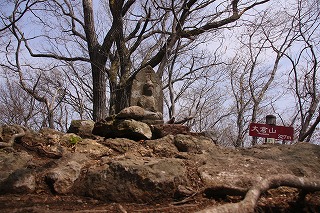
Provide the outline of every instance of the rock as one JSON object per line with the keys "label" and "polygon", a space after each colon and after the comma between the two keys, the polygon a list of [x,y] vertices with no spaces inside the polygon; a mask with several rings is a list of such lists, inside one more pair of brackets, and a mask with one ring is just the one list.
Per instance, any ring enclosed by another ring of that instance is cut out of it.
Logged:
{"label": "rock", "polygon": [[61,136],[62,138],[63,133],[54,130],[48,129],[47,129],[40,131],[43,133],[36,133],[28,131],[26,132],[25,136],[21,138],[21,145],[27,149],[32,151],[36,153],[40,156],[45,156],[51,158],[57,158],[55,159],[61,158],[64,153],[63,147],[61,146],[60,142]]}
{"label": "rock", "polygon": [[168,135],[164,137],[159,139],[153,140],[148,140],[145,142],[147,146],[151,148],[152,149],[154,154],[159,157],[168,157],[168,158],[176,156],[178,153],[179,152],[177,148],[174,144],[174,136],[172,135]]}
{"label": "rock", "polygon": [[73,187],[75,181],[79,178],[81,170],[85,165],[88,160],[88,159],[85,155],[77,153],[70,156],[67,156],[60,160],[60,161],[57,167],[49,171],[46,175],[46,181],[54,192],[60,194],[66,194],[72,191],[72,187]]}
{"label": "rock", "polygon": [[[319,177],[320,165],[320,146],[309,144],[298,143],[297,145],[263,145],[248,149],[236,149],[238,150],[223,149],[214,153],[210,152],[199,155],[198,158],[204,159],[203,165],[198,167],[198,172],[204,185],[211,189],[211,193],[215,193],[213,189],[219,191],[228,189],[232,191],[246,191],[251,187],[262,180],[272,175],[287,174],[293,174],[297,176],[312,177]],[[312,161],[317,162],[316,164],[311,163]]]}
{"label": "rock", "polygon": [[96,122],[92,131],[92,134],[108,138],[112,138],[116,137],[115,128],[115,117],[111,116],[103,120]]}
{"label": "rock", "polygon": [[92,158],[97,159],[101,158],[103,156],[108,156],[113,152],[110,148],[103,145],[94,140],[90,139],[83,139],[85,140],[81,140],[75,147],[75,151],[78,153],[83,153]]}
{"label": "rock", "polygon": [[136,158],[132,159],[122,159],[112,160],[107,164],[89,169],[85,182],[85,193],[93,197],[101,200],[119,202],[137,202],[142,203],[151,202],[155,202],[161,199],[173,197],[178,185],[187,185],[187,172],[181,159],[171,159]]}
{"label": "rock", "polygon": [[24,169],[17,170],[15,171],[11,174],[9,176],[5,181],[0,184],[0,189],[2,193],[14,193],[25,194],[32,193],[34,192],[36,188],[36,184],[35,175],[32,170],[23,168]]}
{"label": "rock", "polygon": [[17,131],[16,127],[15,127],[11,125],[3,125],[1,128],[2,132],[1,130],[2,134],[1,132],[2,141],[7,142],[11,139],[12,135],[13,135],[15,134],[19,132]]}
{"label": "rock", "polygon": [[203,137],[196,137],[189,135],[188,135],[179,134],[174,137],[174,144],[180,152],[188,152],[198,154],[200,154],[208,150],[212,149],[213,146],[215,146],[209,138]]}
{"label": "rock", "polygon": [[[202,200],[201,195],[221,198],[227,195],[241,195],[255,184],[273,175],[289,174],[301,177],[320,178],[320,146],[304,143],[298,143],[294,145],[273,145],[269,144],[248,148],[225,148],[217,146],[208,137],[185,134],[168,135],[154,140],[144,140],[136,141],[125,138],[112,138],[83,139],[77,135],[61,133],[51,130],[40,133],[27,133],[16,146],[0,150],[0,191],[2,198],[12,193],[28,193],[25,198],[40,192],[45,194],[50,201],[51,192],[71,196],[84,196],[105,201],[120,202],[157,203],[179,201],[185,202],[184,197],[193,197],[195,192]],[[59,143],[66,150],[59,160],[46,155],[37,155],[33,150],[22,147],[25,142],[36,147],[56,147]],[[72,151],[65,147],[72,137],[78,137],[79,141],[73,145]],[[20,199],[22,195],[14,195]]]}
{"label": "rock", "polygon": [[94,121],[90,120],[72,120],[69,128],[67,132],[68,133],[73,133],[78,135],[83,138],[92,138],[92,131],[94,127],[95,123]]}
{"label": "rock", "polygon": [[33,192],[35,191],[36,187],[36,182],[35,175],[31,173],[26,173],[25,175],[21,176],[19,174],[19,178],[13,185],[13,192],[34,193]]}
{"label": "rock", "polygon": [[29,155],[26,151],[12,152],[9,153],[2,150],[0,152],[0,184],[4,182],[9,176],[11,174],[18,170],[20,170],[27,167],[33,160],[33,159],[32,155]]}
{"label": "rock", "polygon": [[115,127],[117,137],[125,137],[131,139],[137,140],[150,139],[152,138],[152,133],[150,127],[145,123],[141,122],[131,119],[132,120],[127,120],[119,121]]}
{"label": "rock", "polygon": [[136,149],[134,148],[138,145],[137,144],[135,141],[125,138],[116,138],[114,139],[106,139],[105,141],[101,142],[104,145],[110,148],[117,153],[122,154],[123,154],[129,151],[129,150]]}
{"label": "rock", "polygon": [[94,134],[108,138],[112,138],[116,137],[121,138],[126,138],[136,140],[151,139],[152,137],[152,133],[150,127],[145,123],[137,121],[132,119],[126,120],[112,120],[112,118],[109,118],[104,121],[101,121],[95,124],[93,131]]}
{"label": "rock", "polygon": [[107,139],[101,143],[106,146],[112,149],[111,157],[112,156],[123,155],[127,157],[152,157],[153,155],[152,151],[149,147],[143,146],[141,145],[146,141],[142,141],[138,142],[125,138],[116,138],[114,139]]}
{"label": "rock", "polygon": [[52,141],[50,142],[54,143],[59,142],[59,140],[64,134],[64,133],[53,129],[47,128],[42,128],[39,132],[40,136],[43,137],[50,139],[52,139]]}
{"label": "rock", "polygon": [[153,125],[152,127],[153,137],[154,139],[161,138],[168,135],[186,134],[190,134],[190,130],[189,127],[179,124],[165,124],[159,125]]}
{"label": "rock", "polygon": [[32,171],[27,168],[33,162],[33,157],[26,152],[25,151],[13,152],[8,153],[2,150],[0,153],[0,193],[31,193],[36,189],[35,177]]}

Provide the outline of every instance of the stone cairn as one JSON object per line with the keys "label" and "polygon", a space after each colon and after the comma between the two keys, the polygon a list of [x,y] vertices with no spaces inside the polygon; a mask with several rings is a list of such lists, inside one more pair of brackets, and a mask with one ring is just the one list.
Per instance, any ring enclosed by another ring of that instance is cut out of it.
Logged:
{"label": "stone cairn", "polygon": [[108,117],[100,122],[95,123],[92,133],[95,135],[102,136],[108,138],[119,138],[123,137],[135,140],[154,139],[163,137],[169,134],[185,134],[189,133],[188,127],[176,124],[164,124],[163,117],[163,93],[161,83],[159,78],[152,68],[153,67],[147,66],[136,73],[132,80],[129,95],[130,99],[129,102],[130,106],[121,110],[118,114]]}

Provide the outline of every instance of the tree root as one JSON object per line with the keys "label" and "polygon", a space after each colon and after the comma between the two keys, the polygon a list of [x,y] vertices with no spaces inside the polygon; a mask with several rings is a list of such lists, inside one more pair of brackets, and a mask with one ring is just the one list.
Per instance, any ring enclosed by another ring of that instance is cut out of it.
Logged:
{"label": "tree root", "polygon": [[21,126],[17,125],[13,125],[18,131],[18,133],[12,135],[9,141],[7,142],[0,142],[0,148],[8,147],[12,147],[16,139],[23,137],[25,134],[25,132]]}
{"label": "tree root", "polygon": [[278,175],[272,176],[266,179],[249,189],[249,190],[246,194],[245,199],[237,203],[232,203],[214,207],[210,207],[203,210],[196,212],[199,213],[247,213],[254,212],[256,206],[259,198],[262,193],[270,189],[275,188],[282,186],[294,187],[297,188],[302,189],[309,192],[320,191],[320,180],[316,179],[299,177],[293,175],[286,174],[282,175]]}

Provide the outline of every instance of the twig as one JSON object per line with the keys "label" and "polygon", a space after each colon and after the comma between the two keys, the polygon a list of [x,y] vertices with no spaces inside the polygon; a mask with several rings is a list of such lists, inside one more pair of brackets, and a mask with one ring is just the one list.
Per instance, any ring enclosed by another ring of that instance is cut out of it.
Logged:
{"label": "twig", "polygon": [[196,192],[194,193],[190,196],[185,198],[186,199],[180,200],[182,201],[173,202],[172,205],[179,205],[184,204],[193,200],[193,197],[198,193]]}

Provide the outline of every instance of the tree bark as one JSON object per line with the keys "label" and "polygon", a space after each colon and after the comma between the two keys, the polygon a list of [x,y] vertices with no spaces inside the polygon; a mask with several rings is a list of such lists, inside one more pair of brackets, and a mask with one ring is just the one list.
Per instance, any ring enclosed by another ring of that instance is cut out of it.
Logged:
{"label": "tree bark", "polygon": [[85,30],[88,47],[91,65],[92,72],[93,94],[93,120],[96,121],[106,118],[106,75],[105,70],[106,56],[101,46],[98,42],[95,27],[93,8],[92,1],[88,0],[83,0],[83,4],[84,20],[85,25],[84,30]]}
{"label": "tree bark", "polygon": [[92,68],[93,88],[93,119],[94,121],[98,121],[105,118],[106,116],[106,75],[104,69],[104,65],[100,66],[98,66],[93,63],[92,64]]}

